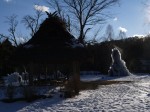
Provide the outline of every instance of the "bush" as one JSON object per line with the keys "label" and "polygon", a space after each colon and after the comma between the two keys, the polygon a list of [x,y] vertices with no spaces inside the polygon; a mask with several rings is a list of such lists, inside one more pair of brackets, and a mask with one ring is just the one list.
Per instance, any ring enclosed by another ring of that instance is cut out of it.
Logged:
{"label": "bush", "polygon": [[25,99],[27,102],[31,102],[31,101],[35,100],[37,95],[36,96],[36,91],[34,87],[32,86],[25,86],[23,90],[23,95]]}
{"label": "bush", "polygon": [[5,92],[6,98],[7,96],[10,101],[13,100],[15,90],[14,86],[10,85],[6,87],[6,94]]}
{"label": "bush", "polygon": [[65,98],[70,98],[76,96],[74,95],[78,95],[75,93],[74,87],[74,84],[72,79],[71,79],[65,84],[64,95]]}
{"label": "bush", "polygon": [[10,74],[8,74],[4,79],[6,87],[7,86],[11,85],[14,86],[20,86],[22,82],[22,76],[18,74],[20,73],[15,72]]}

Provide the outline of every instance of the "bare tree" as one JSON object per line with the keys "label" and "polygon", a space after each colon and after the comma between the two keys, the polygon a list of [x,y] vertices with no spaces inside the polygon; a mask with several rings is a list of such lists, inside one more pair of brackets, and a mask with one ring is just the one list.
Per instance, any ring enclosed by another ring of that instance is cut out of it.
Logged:
{"label": "bare tree", "polygon": [[89,30],[90,27],[99,23],[103,23],[109,15],[104,12],[107,9],[111,6],[112,6],[118,2],[120,0],[60,0],[47,0],[48,4],[51,4],[49,5],[61,14],[59,15],[62,15],[61,11],[64,11],[63,15],[65,13],[67,13],[69,15],[72,23],[78,26],[79,30],[79,34],[78,39],[81,43],[85,43],[84,42],[86,35],[86,34]]}
{"label": "bare tree", "polygon": [[[66,9],[63,5],[62,1],[58,0],[53,0],[49,1],[47,0],[47,2],[51,8],[52,7],[55,11],[57,11],[58,16],[61,17],[62,20],[66,22],[67,25],[67,29],[70,33],[72,31],[71,26],[71,22],[69,14],[66,12]],[[74,27],[76,27],[75,25]],[[63,2],[64,2],[64,1],[63,0]]]}
{"label": "bare tree", "polygon": [[105,36],[105,40],[108,41],[110,41],[114,39],[114,32],[113,27],[109,24],[106,28]]}
{"label": "bare tree", "polygon": [[1,38],[7,38],[13,42],[15,46],[18,46],[17,38],[16,29],[18,25],[17,16],[15,15],[13,15],[9,17],[6,17],[7,21],[6,21],[9,25],[9,26],[8,30],[9,34],[8,36],[1,34],[0,35]]}
{"label": "bare tree", "polygon": [[121,39],[125,39],[126,37],[126,33],[120,30],[119,35],[119,37],[117,38]]}
{"label": "bare tree", "polygon": [[26,27],[26,28],[30,30],[30,35],[31,37],[38,31],[40,23],[41,18],[43,14],[42,11],[40,11],[36,10],[36,14],[34,16],[28,15],[27,15],[24,17],[23,18],[22,22],[23,22]]}
{"label": "bare tree", "polygon": [[86,41],[86,44],[94,44],[101,41],[102,39],[100,36],[99,38],[99,34],[102,29],[102,27],[98,27],[100,28],[97,28],[97,30],[95,29],[93,30],[94,34],[90,40]]}

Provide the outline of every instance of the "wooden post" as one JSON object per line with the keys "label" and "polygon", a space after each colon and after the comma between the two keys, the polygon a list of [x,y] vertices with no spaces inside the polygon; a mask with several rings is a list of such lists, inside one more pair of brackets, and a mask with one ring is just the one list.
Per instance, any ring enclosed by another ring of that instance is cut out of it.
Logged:
{"label": "wooden post", "polygon": [[79,89],[80,85],[80,66],[78,61],[73,61],[73,88],[75,92],[75,94],[79,94],[79,91],[80,87]]}
{"label": "wooden post", "polygon": [[34,69],[34,65],[35,64],[31,63],[29,65],[29,85],[33,85],[33,79]]}

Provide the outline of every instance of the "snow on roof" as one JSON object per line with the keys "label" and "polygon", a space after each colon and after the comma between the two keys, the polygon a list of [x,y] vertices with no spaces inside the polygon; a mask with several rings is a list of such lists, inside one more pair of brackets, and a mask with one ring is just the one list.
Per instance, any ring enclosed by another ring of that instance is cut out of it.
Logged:
{"label": "snow on roof", "polygon": [[32,44],[28,44],[24,46],[24,48],[28,48],[26,49],[31,48],[34,46]]}
{"label": "snow on roof", "polygon": [[83,44],[79,43],[71,45],[72,48],[76,48],[79,47],[83,48],[85,46]]}
{"label": "snow on roof", "polygon": [[80,43],[74,38],[72,38],[71,41],[71,43],[65,43],[68,45],[72,47],[73,48],[77,48],[78,47],[83,48],[84,46],[84,45]]}

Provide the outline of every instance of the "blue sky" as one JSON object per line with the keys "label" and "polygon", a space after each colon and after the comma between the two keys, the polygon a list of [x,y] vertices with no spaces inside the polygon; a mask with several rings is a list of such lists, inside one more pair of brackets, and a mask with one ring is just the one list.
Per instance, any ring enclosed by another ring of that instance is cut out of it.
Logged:
{"label": "blue sky", "polygon": [[124,28],[128,31],[126,31],[127,36],[140,35],[146,35],[150,30],[150,26],[148,24],[148,20],[147,20],[150,15],[150,13],[148,16],[147,12],[148,8],[143,4],[142,0],[121,0],[120,6],[119,7],[115,7],[112,9],[115,14],[114,17],[115,17],[118,19],[110,20],[109,19],[109,23],[113,26],[116,33],[119,31],[117,31],[119,27]]}
{"label": "blue sky", "polygon": [[6,24],[6,17],[8,17],[14,14],[17,15],[17,20],[19,21],[18,25],[17,29],[18,27],[17,32],[19,34],[24,34],[22,35],[27,36],[29,35],[28,32],[25,31],[27,31],[23,25],[23,23],[21,21],[24,16],[29,15],[33,15],[35,14],[34,5],[37,4],[44,5],[45,7],[46,3],[44,2],[41,1],[43,0],[0,0],[0,19],[1,17],[0,22],[0,33],[5,34],[9,33],[8,32],[7,30],[9,27],[7,22]]}
{"label": "blue sky", "polygon": [[[107,22],[104,26],[102,30],[102,33],[100,33],[100,35],[101,37],[104,32],[103,31],[105,31],[105,26],[106,28],[107,24],[111,24],[112,25],[116,36],[118,35],[119,30],[126,32],[127,36],[140,35],[145,35],[149,33],[150,29],[150,25],[147,24],[150,22],[150,11],[148,11],[149,8],[144,6],[142,3],[143,0],[121,0],[120,5],[121,6],[117,5],[110,8],[109,11],[110,12],[113,14],[111,19],[107,20]],[[0,33],[7,34],[8,24],[4,21],[6,21],[6,17],[13,15],[11,14],[15,14],[18,16],[18,20],[21,20],[26,15],[32,15],[35,13],[34,9],[34,5],[37,4],[39,5],[48,7],[48,4],[46,4],[45,0],[0,0]],[[27,31],[25,29],[24,27],[20,25],[18,29],[17,29],[19,33],[23,33]],[[18,24],[22,24],[21,22]]]}

